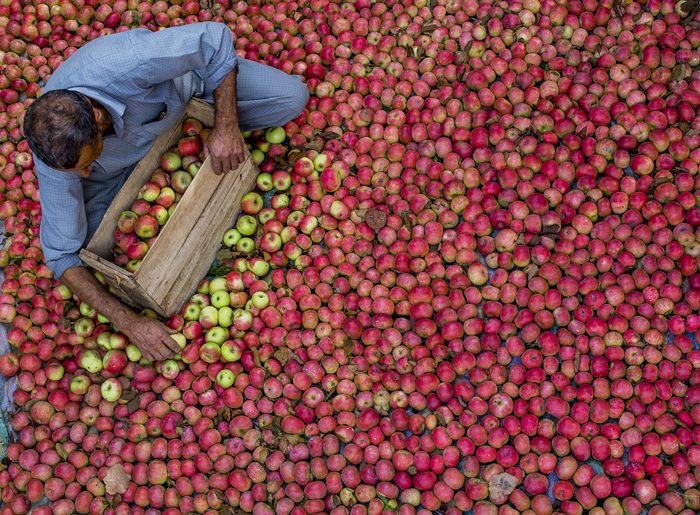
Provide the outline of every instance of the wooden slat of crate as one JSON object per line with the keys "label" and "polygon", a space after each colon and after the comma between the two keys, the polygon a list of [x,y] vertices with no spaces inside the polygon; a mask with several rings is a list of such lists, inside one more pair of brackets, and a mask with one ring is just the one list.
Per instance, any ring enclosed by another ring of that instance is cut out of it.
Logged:
{"label": "wooden slat of crate", "polygon": [[232,225],[241,210],[241,198],[254,187],[258,172],[248,153],[245,162],[236,170],[220,176],[215,175],[207,159],[178,204],[135,274],[128,272],[112,264],[113,231],[122,212],[129,209],[142,185],[148,181],[153,171],[160,166],[160,156],[178,142],[182,135],[180,128],[183,120],[188,117],[194,117],[210,128],[214,123],[214,108],[198,99],[192,99],[179,122],[158,138],[149,152],[138,164],[108,210],[93,238],[80,255],[84,262],[99,271],[121,299],[139,307],[148,307],[165,316],[178,311],[195,291],[198,283],[205,275],[220,248],[223,232]]}

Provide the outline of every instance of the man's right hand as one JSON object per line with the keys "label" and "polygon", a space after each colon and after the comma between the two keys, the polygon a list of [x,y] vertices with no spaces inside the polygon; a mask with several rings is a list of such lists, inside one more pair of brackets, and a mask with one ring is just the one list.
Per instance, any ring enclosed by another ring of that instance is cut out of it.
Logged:
{"label": "man's right hand", "polygon": [[144,358],[150,361],[163,360],[168,359],[181,352],[181,348],[175,340],[169,336],[177,332],[169,328],[157,320],[150,318],[134,314],[128,321],[124,328],[120,329],[141,352]]}

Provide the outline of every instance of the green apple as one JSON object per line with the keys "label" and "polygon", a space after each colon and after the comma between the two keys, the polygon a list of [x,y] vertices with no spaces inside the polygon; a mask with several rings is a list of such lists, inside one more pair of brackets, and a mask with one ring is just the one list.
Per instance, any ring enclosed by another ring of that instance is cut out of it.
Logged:
{"label": "green apple", "polygon": [[186,347],[187,343],[187,341],[185,337],[182,333],[171,334],[171,338],[175,340],[181,348],[182,348]]}
{"label": "green apple", "polygon": [[207,306],[202,309],[200,313],[199,322],[203,328],[207,329],[212,328],[217,325],[218,321],[218,309],[213,306]]}
{"label": "green apple", "polygon": [[103,399],[109,402],[113,402],[117,401],[120,397],[122,392],[122,386],[119,380],[115,378],[109,378],[102,384],[100,389]]}
{"label": "green apple", "polygon": [[97,345],[101,348],[106,351],[111,350],[112,347],[110,343],[110,339],[113,333],[107,332],[109,331],[104,331],[98,336],[97,340]]}
{"label": "green apple", "polygon": [[220,360],[221,356],[220,348],[218,344],[212,342],[208,342],[200,347],[199,353],[200,359],[206,363],[214,363]]}
{"label": "green apple", "polygon": [[81,314],[82,315],[86,317],[93,318],[95,318],[96,314],[96,311],[86,303],[85,302],[81,302],[79,309]]}
{"label": "green apple", "polygon": [[97,320],[101,323],[103,324],[110,323],[109,319],[106,317],[98,313],[97,316]]}
{"label": "green apple", "polygon": [[251,134],[251,131],[244,131],[246,132],[241,132],[242,137],[245,139],[249,138]]}
{"label": "green apple", "polygon": [[214,279],[209,283],[209,293],[212,294],[218,291],[228,291],[227,283],[225,277],[218,277]]}
{"label": "green apple", "polygon": [[265,309],[269,304],[269,297],[265,292],[259,291],[253,294],[251,298],[252,305],[259,309]]}
{"label": "green apple", "polygon": [[251,215],[244,215],[239,218],[236,225],[236,228],[242,235],[246,236],[250,236],[255,234],[257,229],[257,222],[256,218]]}
{"label": "green apple", "polygon": [[223,306],[225,307],[220,308],[218,312],[218,325],[226,328],[231,326],[233,322],[233,309],[228,306]]}
{"label": "green apple", "polygon": [[220,290],[214,293],[211,297],[212,306],[220,309],[221,308],[229,306],[230,302],[230,296],[228,292]]}
{"label": "green apple", "polygon": [[156,320],[157,320],[158,316],[156,312],[151,309],[146,308],[141,311],[140,314],[142,316]]}
{"label": "green apple", "polygon": [[236,250],[239,252],[250,252],[254,249],[255,245],[254,241],[250,238],[246,238],[241,239],[236,246]]}
{"label": "green apple", "polygon": [[232,386],[234,382],[235,378],[233,372],[227,369],[223,369],[217,374],[216,381],[219,386],[223,388],[228,388]]}
{"label": "green apple", "polygon": [[331,160],[328,155],[321,153],[316,156],[313,160],[314,170],[320,172],[326,168],[331,167]]}
{"label": "green apple", "polygon": [[234,229],[230,229],[224,234],[223,239],[223,243],[228,247],[232,247],[239,242],[241,238],[241,234],[238,230]]}
{"label": "green apple", "polygon": [[260,173],[256,180],[257,187],[261,190],[265,192],[272,190],[272,175],[268,173]]}
{"label": "green apple", "polygon": [[221,356],[224,361],[229,362],[234,362],[239,361],[242,355],[242,352],[234,340],[227,340],[222,344],[221,349]]}
{"label": "green apple", "polygon": [[286,135],[285,131],[283,127],[271,127],[266,130],[265,137],[266,141],[270,143],[274,143],[278,144],[282,143],[285,139]]}
{"label": "green apple", "polygon": [[251,152],[251,156],[256,166],[258,166],[262,163],[265,158],[265,155],[261,150],[257,149],[253,149]]}
{"label": "green apple", "polygon": [[97,373],[101,371],[103,367],[103,362],[101,357],[97,351],[93,350],[88,350],[83,353],[80,363],[81,367],[89,372],[93,373]]}
{"label": "green apple", "polygon": [[228,331],[222,327],[217,326],[212,328],[206,333],[205,340],[208,343],[217,343],[215,344],[220,345],[225,341],[228,336]]}
{"label": "green apple", "polygon": [[141,351],[134,344],[130,344],[125,348],[125,352],[129,360],[136,363],[140,361],[142,357]]}

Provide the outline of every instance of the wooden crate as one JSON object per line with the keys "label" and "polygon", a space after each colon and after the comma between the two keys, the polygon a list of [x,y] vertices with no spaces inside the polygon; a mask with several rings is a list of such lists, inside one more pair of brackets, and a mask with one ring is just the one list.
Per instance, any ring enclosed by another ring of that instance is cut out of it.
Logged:
{"label": "wooden crate", "polygon": [[150,179],[152,172],[159,167],[161,156],[182,138],[181,125],[185,118],[194,117],[210,128],[214,125],[214,107],[198,99],[193,99],[180,119],[173,127],[159,137],[146,155],[138,164],[110,206],[88,246],[80,252],[81,260],[100,273],[123,301],[135,307],[152,309],[162,316],[168,316],[179,311],[195,291],[200,280],[205,276],[221,246],[222,235],[232,226],[241,209],[241,198],[254,188],[259,171],[246,151],[247,159],[237,170],[218,176],[214,173],[207,158],[178,204],[136,272],[131,273],[113,264],[112,248],[114,244],[113,233],[121,213],[129,208],[136,199],[141,186]]}

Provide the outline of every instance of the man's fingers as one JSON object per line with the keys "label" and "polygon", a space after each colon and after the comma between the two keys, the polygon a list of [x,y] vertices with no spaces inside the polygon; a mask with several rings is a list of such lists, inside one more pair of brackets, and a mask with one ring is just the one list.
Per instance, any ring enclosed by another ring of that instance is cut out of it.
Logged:
{"label": "man's fingers", "polygon": [[212,168],[215,174],[217,175],[221,175],[221,162],[217,159],[212,156]]}
{"label": "man's fingers", "polygon": [[165,343],[170,350],[175,353],[180,353],[181,349],[179,345],[173,338],[168,337],[164,339]]}

